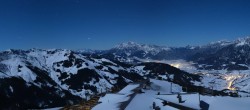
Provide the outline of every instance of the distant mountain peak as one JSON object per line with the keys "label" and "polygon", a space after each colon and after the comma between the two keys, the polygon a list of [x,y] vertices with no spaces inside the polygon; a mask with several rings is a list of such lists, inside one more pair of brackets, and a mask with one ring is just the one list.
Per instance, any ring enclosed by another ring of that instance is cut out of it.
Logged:
{"label": "distant mountain peak", "polygon": [[207,45],[208,46],[224,46],[232,44],[234,42],[227,40],[220,40],[218,41],[212,42]]}
{"label": "distant mountain peak", "polygon": [[244,38],[238,38],[235,42],[236,46],[250,45],[250,37],[248,36]]}
{"label": "distant mountain peak", "polygon": [[119,49],[126,48],[137,47],[141,47],[142,45],[138,43],[131,41],[127,42],[126,42],[119,44],[116,46],[114,47]]}
{"label": "distant mountain peak", "polygon": [[247,37],[239,38],[235,41],[244,41],[242,40],[246,41],[244,40],[250,40],[250,36],[245,36]]}
{"label": "distant mountain peak", "polygon": [[246,45],[250,45],[250,38],[248,35],[247,37],[239,38],[233,41],[225,40],[221,40],[209,43],[209,44],[202,46],[203,47],[222,47],[230,45],[241,46]]}
{"label": "distant mountain peak", "polygon": [[160,49],[168,50],[169,48],[165,46],[152,45],[148,44],[142,44],[131,41],[127,42],[125,42],[117,45],[117,46],[114,47],[118,49],[131,48],[140,48],[140,49],[144,50],[147,49],[145,50],[152,49],[157,49],[162,48]]}

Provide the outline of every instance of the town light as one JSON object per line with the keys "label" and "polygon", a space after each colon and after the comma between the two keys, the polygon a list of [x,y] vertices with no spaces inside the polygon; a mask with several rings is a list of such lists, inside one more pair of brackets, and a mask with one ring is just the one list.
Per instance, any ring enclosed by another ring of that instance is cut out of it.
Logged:
{"label": "town light", "polygon": [[177,63],[173,64],[170,65],[177,68],[180,68],[181,64]]}

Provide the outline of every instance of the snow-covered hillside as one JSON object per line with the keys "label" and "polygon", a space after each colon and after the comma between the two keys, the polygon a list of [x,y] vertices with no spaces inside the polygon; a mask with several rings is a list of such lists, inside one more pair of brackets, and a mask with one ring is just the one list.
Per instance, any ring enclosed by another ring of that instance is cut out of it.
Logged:
{"label": "snow-covered hillside", "polygon": [[[101,58],[99,59],[87,57],[80,54],[76,54],[69,50],[64,50],[58,49],[50,50],[32,49],[27,51],[21,50],[12,50],[1,52],[0,59],[0,76],[1,100],[5,100],[0,103],[1,108],[6,107],[33,108],[44,108],[54,106],[62,106],[68,103],[74,103],[86,98],[94,94],[104,92],[109,90],[115,86],[123,87],[128,83],[137,80],[142,79],[142,76],[135,73],[131,73],[121,66],[107,59]],[[36,97],[37,94],[45,97],[42,98]]]}
{"label": "snow-covered hillside", "polygon": [[250,38],[244,38],[232,42],[226,41],[215,42],[204,46],[192,46],[173,48],[152,45],[138,44],[133,42],[123,43],[110,50],[100,51],[82,51],[80,50],[74,51],[63,49],[46,49],[15,50],[11,49],[6,51],[0,52],[0,100],[0,108],[13,109],[19,108],[23,109],[34,108],[44,108],[62,106],[69,104],[79,103],[82,100],[90,99],[89,96],[109,91],[115,88],[121,89],[128,84],[134,82],[149,78],[156,79],[160,79],[174,83],[182,87],[183,91],[194,92],[205,90],[210,91],[212,95],[223,95],[240,96],[244,97],[249,96],[250,88],[249,62],[250,62],[249,52],[250,46],[249,42]]}
{"label": "snow-covered hillside", "polygon": [[[138,92],[132,91],[140,85],[136,84],[131,84],[122,89],[122,94],[119,92],[115,94],[107,94],[99,99],[99,104],[97,104],[94,108],[93,106],[93,110],[101,110],[104,108],[106,109],[119,110],[123,107],[124,103],[128,103],[126,107],[125,106],[125,110],[153,110],[153,105],[157,106],[162,110],[178,110],[177,106],[172,106],[174,105],[173,104],[179,105],[180,105],[194,109],[201,110],[205,109],[204,106],[200,105],[202,102],[207,104],[208,106],[207,110],[221,110],[219,109],[234,110],[236,109],[241,110],[248,110],[250,106],[248,105],[250,104],[249,97],[243,97],[239,98],[224,96],[213,96],[203,95],[196,93],[187,93],[182,91],[182,87],[173,83],[172,87],[170,82],[160,80],[150,79],[151,85],[147,88],[141,88],[142,92]],[[177,96],[178,96],[177,92],[181,95],[183,102],[181,103],[179,102]],[[131,94],[135,95],[133,98]],[[169,105],[170,101],[172,103],[174,103]],[[129,101],[127,100],[132,99]]]}
{"label": "snow-covered hillside", "polygon": [[115,94],[107,94],[99,99],[100,104],[96,105],[93,109],[94,110],[103,110],[103,108],[113,110],[117,110],[121,109],[121,107],[122,103],[126,103],[127,100],[131,98],[132,100],[128,102],[129,104],[125,107],[125,110],[152,110],[152,104],[156,99],[159,92],[162,94],[169,94],[172,92],[183,92],[181,86],[174,84],[172,86],[172,91],[171,90],[171,84],[170,82],[152,79],[150,79],[151,84],[148,89],[143,89],[143,93],[138,93],[134,96],[136,97],[131,97],[131,94],[134,94],[134,91],[132,91],[133,89],[138,88],[139,84],[131,84],[127,86],[119,92]]}
{"label": "snow-covered hillside", "polygon": [[166,64],[156,63],[141,63],[134,65],[127,64],[117,61],[113,61],[105,58],[85,56],[80,53],[63,49],[51,49],[47,50],[39,49],[33,49],[29,50],[11,50],[0,52],[0,98],[4,100],[0,102],[0,107],[10,109],[21,108],[25,109],[30,108],[42,108],[62,106],[69,104],[77,103],[83,99],[87,99],[92,95],[108,91],[115,87],[121,88],[125,86],[129,83],[138,81],[148,77],[155,78],[162,78],[166,80],[169,80],[180,85],[187,84],[192,87],[192,81],[200,81],[198,75],[193,75],[180,70]]}

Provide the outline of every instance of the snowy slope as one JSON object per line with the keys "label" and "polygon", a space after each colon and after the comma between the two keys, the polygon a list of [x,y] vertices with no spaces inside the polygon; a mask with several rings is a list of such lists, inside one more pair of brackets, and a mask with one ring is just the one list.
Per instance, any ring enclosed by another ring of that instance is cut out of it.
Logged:
{"label": "snowy slope", "polygon": [[[199,94],[195,93],[188,93],[182,92],[181,87],[177,85],[173,86],[173,89],[177,91],[174,92],[180,92],[183,100],[185,100],[184,104],[178,102],[177,94],[171,94],[170,90],[166,88],[170,88],[170,82],[158,80],[150,79],[151,83],[150,89],[143,89],[143,93],[137,93],[136,95],[128,105],[125,110],[153,110],[153,103],[155,102],[156,106],[158,106],[163,110],[177,110],[177,109],[168,105],[163,105],[163,101],[169,101],[176,104],[196,109],[201,109],[199,105],[200,104],[199,99]],[[225,96],[227,97],[219,96],[208,96],[200,95],[200,100],[205,102],[205,103],[209,104],[209,110],[248,110],[250,106],[250,104],[249,97],[238,98]],[[115,110],[119,110],[119,103],[127,100],[127,98],[121,96],[124,96],[118,93],[116,94],[108,94],[100,99],[101,103],[94,107],[94,110],[101,110],[104,108]],[[125,88],[127,89],[130,88],[134,88],[129,86]],[[160,95],[156,95],[159,93],[160,91]],[[158,86],[156,90],[156,85]],[[126,92],[129,93],[131,92]]]}
{"label": "snowy slope", "polygon": [[129,96],[133,93],[132,89],[133,90],[139,86],[139,84],[132,84],[128,85],[116,94],[107,94],[103,97],[100,98],[98,102],[99,102],[101,103],[97,105],[91,110],[103,110],[104,108],[108,110],[119,110],[120,103],[127,101],[132,96]]}
{"label": "snowy slope", "polygon": [[73,51],[62,49],[50,49],[46,50],[42,49],[31,49],[29,50],[11,50],[0,52],[0,98],[5,100],[0,103],[0,108],[6,108],[10,109],[21,108],[25,109],[30,108],[43,108],[63,106],[69,104],[78,103],[83,99],[88,99],[92,95],[109,91],[114,87],[118,87],[121,88],[125,86],[129,83],[144,79],[148,77],[155,78],[165,78],[165,80],[170,80],[181,85],[181,83],[192,85],[191,80],[199,81],[199,75],[193,75],[177,69],[167,64],[155,63],[152,62],[133,65],[98,57],[93,57],[82,55],[81,53],[77,53]]}
{"label": "snowy slope", "polygon": [[[75,103],[83,99],[87,99],[91,95],[107,91],[111,89],[112,87],[117,86],[121,87],[125,86],[129,82],[131,82],[135,79],[130,79],[133,78],[142,79],[142,76],[135,73],[130,73],[123,67],[107,59],[101,58],[93,58],[84,56],[80,54],[77,54],[69,50],[59,49],[41,50],[43,49],[32,49],[27,51],[21,50],[12,50],[1,52],[0,61],[0,83],[1,81],[0,89],[1,87],[0,98],[2,99],[6,99],[6,102],[0,102],[0,108],[4,107],[8,107],[29,108],[42,108],[67,105],[65,104],[70,103]],[[46,97],[39,99],[33,99],[22,100],[22,96],[30,95],[30,97],[34,97],[38,92],[42,92]],[[26,92],[20,93],[20,91],[25,88],[29,88]],[[6,103],[12,100],[17,100],[10,103]],[[29,101],[33,102],[35,104],[28,104]],[[16,84],[15,81],[18,81],[22,83]],[[62,102],[56,102],[57,98]],[[46,93],[46,91],[51,91],[51,93]]]}
{"label": "snowy slope", "polygon": [[[129,102],[128,106],[126,106],[125,110],[152,110],[152,105],[153,101],[155,101],[157,97],[157,93],[160,91],[162,93],[171,93],[169,89],[170,87],[170,82],[158,80],[150,79],[151,84],[150,89],[148,89],[142,90],[146,93],[137,93],[135,97]],[[138,84],[130,84],[117,93],[115,94],[107,94],[99,99],[100,104],[96,105],[93,109],[94,110],[103,110],[104,108],[110,110],[120,110],[120,107],[121,103],[126,101],[132,96],[129,94],[133,94],[134,92],[135,91],[131,91],[140,85]],[[175,84],[173,84],[173,90],[176,92],[182,92],[181,87]],[[166,108],[170,108],[172,107],[164,107]],[[174,109],[174,108],[171,109],[175,110]],[[157,86],[158,88],[155,87]]]}
{"label": "snowy slope", "polygon": [[[244,38],[234,41],[222,41],[211,43],[207,45],[194,47],[190,46],[177,48],[151,45],[139,44],[133,42],[123,43],[109,50],[103,51],[74,51],[63,49],[45,49],[15,50],[11,49],[6,51],[0,52],[0,98],[7,101],[0,102],[0,108],[9,108],[10,107],[27,109],[28,108],[42,108],[62,106],[68,104],[78,103],[81,99],[86,99],[92,95],[108,91],[113,87],[124,87],[129,83],[148,78],[161,79],[169,81],[184,87],[188,87],[188,91],[193,92],[197,91],[197,88],[209,88],[221,92],[237,92],[242,96],[249,96],[250,86],[249,64],[250,59],[249,55],[250,43],[250,38]],[[169,89],[163,88],[164,91]]]}
{"label": "snowy slope", "polygon": [[[159,91],[162,94],[171,94],[170,87],[171,89],[170,82],[158,80],[150,79],[150,82],[152,82],[150,90],[144,90],[145,93],[139,94],[137,94],[133,100],[130,103],[125,110],[152,110],[152,106],[153,102],[157,100],[157,95]],[[173,92],[182,92],[181,87],[179,85],[173,84],[172,87]],[[168,109],[172,107],[163,107],[164,109],[168,108]],[[175,109],[173,108],[172,108],[173,110]]]}
{"label": "snowy slope", "polygon": [[241,98],[225,97],[219,97],[221,96],[213,97],[205,96],[201,96],[201,100],[202,100],[208,103],[209,105],[209,110],[219,110],[217,109],[224,110],[249,110],[250,106],[250,100],[249,102],[250,98],[248,97]]}

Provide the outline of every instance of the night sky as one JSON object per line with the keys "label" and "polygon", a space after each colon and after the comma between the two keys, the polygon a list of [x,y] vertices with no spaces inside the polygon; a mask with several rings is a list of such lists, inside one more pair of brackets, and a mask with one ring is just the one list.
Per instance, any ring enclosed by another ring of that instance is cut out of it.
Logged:
{"label": "night sky", "polygon": [[125,42],[132,41],[145,44],[153,44],[165,46],[175,46],[200,45],[219,40],[233,40],[242,37],[250,36],[250,0],[185,0],[0,0],[0,50],[14,49],[47,48],[83,49],[109,49],[120,43]]}

